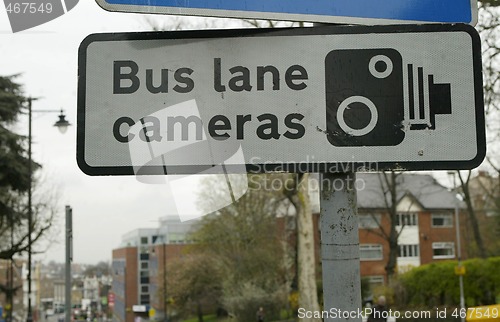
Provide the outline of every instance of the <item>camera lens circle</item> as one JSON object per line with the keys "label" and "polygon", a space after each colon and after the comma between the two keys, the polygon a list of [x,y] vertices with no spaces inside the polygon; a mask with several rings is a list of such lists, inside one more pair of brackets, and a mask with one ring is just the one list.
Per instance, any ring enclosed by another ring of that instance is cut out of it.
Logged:
{"label": "camera lens circle", "polygon": [[[355,136],[362,136],[367,134],[371,132],[375,127],[377,123],[378,119],[378,113],[377,109],[375,105],[372,101],[367,98],[363,96],[351,96],[344,100],[339,106],[337,113],[337,120],[340,127],[344,132],[350,135]],[[355,129],[351,127],[345,122],[344,115],[345,110],[348,108],[349,104],[353,103],[361,103],[365,105],[369,110],[371,114],[370,122],[363,128],[359,129]]]}
{"label": "camera lens circle", "polygon": [[[385,78],[389,76],[392,72],[393,70],[393,64],[391,59],[385,55],[376,55],[371,58],[368,66],[370,72],[374,77],[379,78]],[[381,71],[377,70],[376,65],[376,64],[382,62],[385,64],[385,70]]]}

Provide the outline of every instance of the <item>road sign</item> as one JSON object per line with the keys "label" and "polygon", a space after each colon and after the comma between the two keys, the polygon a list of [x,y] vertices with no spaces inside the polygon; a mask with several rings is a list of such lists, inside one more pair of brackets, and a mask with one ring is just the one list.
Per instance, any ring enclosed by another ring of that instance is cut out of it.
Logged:
{"label": "road sign", "polygon": [[469,25],[403,25],[374,27],[332,26],[308,28],[97,34],[88,36],[82,43],[79,50],[77,153],[78,164],[85,173],[93,175],[199,173],[222,163],[227,171],[239,172],[244,164],[247,171],[262,172],[273,170],[327,172],[369,169],[374,170],[392,169],[403,170],[471,169],[479,165],[485,156],[484,112],[482,90],[480,42],[477,32]]}
{"label": "road sign", "polygon": [[150,319],[154,319],[156,315],[156,311],[155,309],[151,307],[149,310],[148,315]]}
{"label": "road sign", "polygon": [[462,276],[466,274],[466,270],[465,266],[461,265],[457,265],[456,267],[455,265],[454,272],[455,270],[455,275]]}
{"label": "road sign", "polygon": [[270,0],[221,0],[217,1],[199,0],[182,1],[174,0],[95,0],[102,8],[112,11],[150,13],[157,13],[182,15],[227,17],[318,22],[332,23],[346,23],[377,24],[420,22],[468,23],[474,25],[477,20],[477,0],[338,0],[315,0],[312,5],[310,1]]}

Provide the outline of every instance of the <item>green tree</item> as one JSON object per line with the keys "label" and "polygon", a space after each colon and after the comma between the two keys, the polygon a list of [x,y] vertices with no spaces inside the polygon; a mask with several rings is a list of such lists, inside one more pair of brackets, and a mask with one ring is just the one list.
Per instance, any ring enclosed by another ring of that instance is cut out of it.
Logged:
{"label": "green tree", "polygon": [[27,246],[25,238],[19,238],[19,229],[17,229],[22,220],[26,218],[24,210],[20,205],[20,201],[22,194],[28,190],[30,182],[29,169],[29,163],[24,145],[24,138],[11,130],[12,126],[16,121],[22,110],[23,102],[25,102],[25,98],[22,93],[21,85],[15,82],[16,76],[9,76],[5,77],[0,77],[0,238],[3,242],[0,245],[0,259],[10,259],[16,254],[26,250]]}
{"label": "green tree", "polygon": [[[285,307],[289,285],[287,286],[284,241],[279,233],[276,215],[284,199],[281,190],[265,189],[267,176],[250,175],[248,180],[249,188],[245,195],[230,205],[214,213],[203,218],[199,229],[194,233],[193,238],[196,242],[193,246],[193,251],[197,254],[204,254],[213,259],[213,264],[217,268],[222,279],[220,285],[222,293],[220,302],[227,311],[235,315],[238,321],[255,321],[255,312],[259,306],[265,307],[267,318],[278,317],[279,309]],[[215,192],[224,190],[217,185],[226,183],[208,180],[203,183],[206,187],[205,191]],[[199,196],[200,203],[205,205],[218,200],[209,194],[203,194]],[[231,182],[234,186],[247,184],[244,176],[235,176]]]}
{"label": "green tree", "polygon": [[167,293],[164,292],[163,286],[158,289],[159,296],[166,303],[171,302],[165,297],[167,296],[172,299],[173,305],[181,312],[195,313],[199,322],[203,322],[203,316],[205,312],[205,306],[213,307],[219,304],[217,301],[221,296],[221,280],[222,282],[221,270],[216,260],[207,254],[199,253],[189,254],[170,262],[167,266]]}
{"label": "green tree", "polygon": [[[25,250],[28,246],[26,240],[22,235],[19,230],[20,225],[25,217],[23,211],[19,207],[20,194],[26,191],[29,187],[29,183],[28,160],[25,156],[25,151],[23,145],[23,138],[15,133],[10,129],[16,121],[18,116],[21,112],[22,104],[25,100],[21,90],[21,85],[15,82],[16,75],[8,77],[0,77],[0,259],[8,259],[12,260],[13,256]],[[11,285],[7,280],[5,284],[0,284],[0,291],[6,294],[7,302],[11,303],[13,297],[19,286]]]}
{"label": "green tree", "polygon": [[[29,171],[29,159],[27,153],[27,144],[25,137],[14,132],[12,128],[25,107],[26,99],[22,91],[22,85],[15,81],[18,75],[11,76],[0,76],[0,259],[12,260],[16,256],[26,254],[28,248],[27,205],[26,194],[30,186],[31,177]],[[33,179],[33,200],[32,211],[33,215],[32,238],[32,243],[39,241],[46,236],[56,212],[53,205],[54,197],[52,193],[36,193],[37,182]],[[4,292],[9,301],[18,287],[8,284],[0,286],[0,292]],[[38,164],[32,162],[32,170],[40,168]],[[33,253],[43,251],[40,249],[32,249]]]}
{"label": "green tree", "polygon": [[[23,104],[26,100],[21,91],[21,85],[15,82],[16,75],[15,76],[0,77],[0,186],[2,192],[13,191],[23,192],[28,190],[29,186],[29,165],[24,146],[24,138],[11,130],[11,126],[16,122],[18,117],[22,110]],[[3,199],[0,204],[0,211],[5,214],[9,209]]]}

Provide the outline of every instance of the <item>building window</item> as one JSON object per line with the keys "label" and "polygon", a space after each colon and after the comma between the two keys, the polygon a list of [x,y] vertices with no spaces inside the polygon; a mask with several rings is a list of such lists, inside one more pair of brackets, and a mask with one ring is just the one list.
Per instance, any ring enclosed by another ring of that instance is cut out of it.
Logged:
{"label": "building window", "polygon": [[363,215],[359,215],[358,228],[361,229],[374,229],[379,228],[379,226],[381,222],[381,215],[379,214],[361,214]]}
{"label": "building window", "polygon": [[149,263],[146,261],[141,261],[140,264],[140,268],[143,270],[147,270],[149,267]]}
{"label": "building window", "polygon": [[150,295],[148,294],[142,294],[140,297],[140,304],[142,305],[151,303],[150,302]]}
{"label": "building window", "polygon": [[360,260],[379,260],[383,259],[382,245],[378,244],[363,244],[361,245],[360,246]]}
{"label": "building window", "polygon": [[382,276],[377,275],[375,276],[369,276],[367,277],[368,283],[372,285],[372,286],[379,285],[383,285],[384,283],[384,277]]}
{"label": "building window", "polygon": [[418,224],[418,214],[416,213],[398,213],[396,216],[396,226],[417,226]]}
{"label": "building window", "polygon": [[399,257],[419,257],[419,245],[413,244],[415,245],[399,245]]}
{"label": "building window", "polygon": [[141,245],[147,245],[148,243],[148,237],[141,237],[140,241]]}
{"label": "building window", "polygon": [[149,285],[141,285],[141,293],[145,294],[149,293]]}
{"label": "building window", "polygon": [[453,258],[455,257],[454,252],[454,242],[437,242],[432,244],[433,252],[433,259],[446,259]]}
{"label": "building window", "polygon": [[446,228],[453,227],[453,218],[452,214],[432,214],[431,217],[432,222],[431,226],[434,228]]}
{"label": "building window", "polygon": [[184,236],[183,234],[173,233],[169,235],[169,242],[173,244],[180,244],[184,243]]}

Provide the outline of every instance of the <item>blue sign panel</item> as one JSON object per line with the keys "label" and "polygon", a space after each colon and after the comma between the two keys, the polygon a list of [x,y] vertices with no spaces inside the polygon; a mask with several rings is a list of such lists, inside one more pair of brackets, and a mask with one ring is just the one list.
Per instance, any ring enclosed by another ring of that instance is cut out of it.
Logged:
{"label": "blue sign panel", "polygon": [[284,0],[96,0],[99,5],[105,9],[112,11],[156,13],[188,15],[262,19],[289,20],[320,22],[360,23],[367,24],[385,24],[397,22],[431,22],[475,24],[477,19],[477,0],[337,0],[316,0],[312,1]]}

